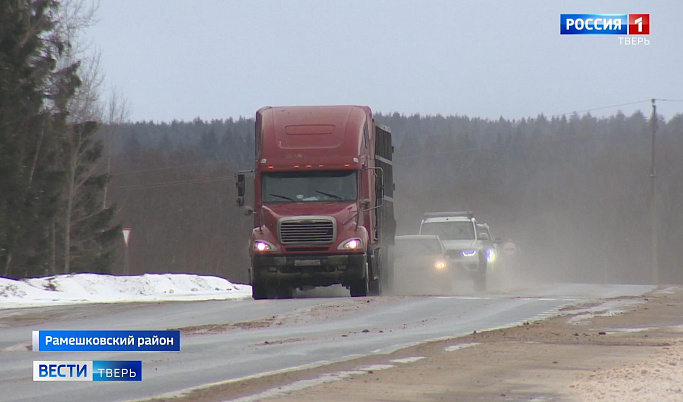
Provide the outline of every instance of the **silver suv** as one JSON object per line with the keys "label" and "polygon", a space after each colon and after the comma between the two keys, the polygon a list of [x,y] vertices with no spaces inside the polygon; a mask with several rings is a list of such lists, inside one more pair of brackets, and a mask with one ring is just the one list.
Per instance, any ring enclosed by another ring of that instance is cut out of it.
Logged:
{"label": "silver suv", "polygon": [[486,290],[487,264],[487,256],[484,241],[488,240],[488,234],[480,234],[476,221],[471,211],[463,212],[441,212],[425,213],[420,225],[420,235],[438,235],[446,249],[449,260],[451,266],[469,275],[472,279],[476,290],[482,291]]}

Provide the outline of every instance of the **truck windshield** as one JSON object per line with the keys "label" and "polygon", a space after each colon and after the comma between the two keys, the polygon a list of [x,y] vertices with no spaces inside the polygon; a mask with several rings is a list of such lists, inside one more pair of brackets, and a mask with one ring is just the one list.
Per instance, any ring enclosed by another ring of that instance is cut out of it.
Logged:
{"label": "truck windshield", "polygon": [[472,222],[464,221],[452,221],[448,222],[427,222],[423,223],[419,234],[438,235],[443,240],[475,240],[474,229]]}
{"label": "truck windshield", "polygon": [[357,199],[357,176],[356,171],[307,171],[303,172],[282,172],[264,173],[262,183],[262,200],[266,203],[301,202],[340,201],[352,201]]}

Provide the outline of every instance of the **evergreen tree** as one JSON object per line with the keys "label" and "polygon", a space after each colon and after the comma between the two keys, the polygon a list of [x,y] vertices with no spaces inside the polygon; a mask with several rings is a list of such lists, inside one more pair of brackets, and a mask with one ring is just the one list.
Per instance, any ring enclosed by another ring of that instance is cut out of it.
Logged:
{"label": "evergreen tree", "polygon": [[55,0],[0,0],[0,178],[0,274],[9,277],[23,277],[78,270],[106,270],[111,254],[112,234],[117,228],[111,224],[114,211],[94,207],[108,178],[94,173],[97,160],[101,157],[101,145],[93,136],[98,124],[78,122],[79,113],[74,113],[78,101],[90,97],[95,88],[84,86],[79,75],[80,63],[75,59],[71,41],[73,32],[65,29],[69,22],[59,19],[73,14],[60,14],[60,2]]}
{"label": "evergreen tree", "polygon": [[52,235],[50,223],[56,212],[59,173],[52,165],[55,157],[52,134],[52,129],[60,116],[51,111],[51,97],[63,88],[71,71],[57,71],[57,61],[67,44],[55,34],[55,22],[53,18],[59,5],[56,1],[0,1],[0,178],[0,272],[5,276],[24,276],[44,273],[49,265],[52,253],[49,245]]}
{"label": "evergreen tree", "polygon": [[103,147],[102,141],[94,138],[99,126],[96,122],[90,121],[85,123],[71,124],[65,134],[62,146],[63,154],[62,160],[65,164],[65,176],[62,207],[63,215],[60,220],[61,241],[63,254],[62,273],[90,271],[103,272],[110,272],[110,267],[114,257],[114,247],[119,239],[120,225],[112,226],[112,221],[116,207],[102,208],[101,195],[109,179],[109,175],[105,173],[98,173],[98,163],[101,159]]}

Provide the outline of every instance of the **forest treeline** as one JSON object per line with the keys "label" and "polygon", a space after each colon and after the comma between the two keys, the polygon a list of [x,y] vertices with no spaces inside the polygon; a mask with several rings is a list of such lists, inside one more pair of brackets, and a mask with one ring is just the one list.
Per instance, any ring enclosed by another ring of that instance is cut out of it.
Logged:
{"label": "forest treeline", "polygon": [[[416,232],[422,212],[444,210],[473,210],[480,221],[488,221],[495,236],[513,240],[521,250],[515,261],[524,276],[550,280],[622,283],[649,283],[653,280],[650,203],[650,170],[651,120],[639,112],[627,117],[620,112],[609,118],[597,118],[588,114],[515,120],[470,118],[466,116],[374,115],[377,121],[390,127],[394,136],[397,226],[401,234]],[[102,127],[112,148],[110,195],[120,207],[117,220],[130,229],[129,259],[130,273],[161,272],[183,272],[222,276],[236,282],[246,282],[248,262],[247,244],[252,223],[235,205],[234,171],[253,168],[253,118],[164,123],[138,122]],[[683,212],[680,208],[683,192],[683,116],[678,115],[668,121],[657,118],[657,167],[656,184],[659,281],[683,283]],[[113,271],[123,272],[123,244]]]}
{"label": "forest treeline", "polygon": [[116,206],[106,202],[105,191],[109,176],[102,166],[103,141],[98,135],[103,114],[97,103],[97,71],[83,57],[79,44],[78,35],[89,22],[91,15],[75,1],[64,6],[57,0],[41,1],[0,1],[0,275],[7,277],[39,276],[86,271],[109,272],[117,252],[116,246],[120,239],[120,228],[114,220]]}

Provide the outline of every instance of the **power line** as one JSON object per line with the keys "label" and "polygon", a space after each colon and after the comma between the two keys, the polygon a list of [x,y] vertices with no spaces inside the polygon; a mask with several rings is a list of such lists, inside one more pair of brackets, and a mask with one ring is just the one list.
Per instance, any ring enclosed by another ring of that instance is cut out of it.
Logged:
{"label": "power line", "polygon": [[[500,150],[506,150],[511,148],[511,145],[507,143],[499,144],[496,143],[483,146],[474,146],[463,148],[452,149],[430,152],[403,154],[398,154],[392,159],[396,161],[417,158],[462,153],[482,152],[487,153],[496,153]],[[542,145],[574,141],[583,141],[593,137],[583,134],[562,138],[546,138],[539,141],[535,141],[535,145]]]}
{"label": "power line", "polygon": [[[583,110],[573,111],[569,113],[556,114],[549,117],[552,117],[550,118],[570,115],[575,113],[580,114],[600,110],[615,108],[624,106],[628,106],[643,103],[649,103],[654,99],[652,98],[646,99],[630,102],[612,105],[597,107]],[[683,102],[683,100],[673,99],[669,99],[653,98],[657,101],[672,102]]]}
{"label": "power line", "polygon": [[201,184],[231,179],[232,180],[235,178],[232,176],[215,176],[217,177],[212,177],[196,179],[181,180],[165,182],[158,183],[146,184],[123,186],[117,187],[118,189],[123,190],[136,190],[151,189],[162,188],[180,185],[197,184]]}
{"label": "power line", "polygon": [[585,113],[593,111],[613,108],[649,102],[652,100],[650,99],[646,99],[637,101],[605,106],[582,110],[577,111],[573,111],[569,113],[555,114],[550,117],[557,117],[569,115],[576,113],[579,114]]}
{"label": "power line", "polygon": [[214,164],[228,163],[231,161],[213,161],[215,162],[210,162],[190,164],[172,166],[166,167],[147,169],[143,169],[135,170],[120,172],[113,172],[112,175],[117,176],[132,174],[142,173],[159,171],[175,169],[190,167],[202,167]]}

